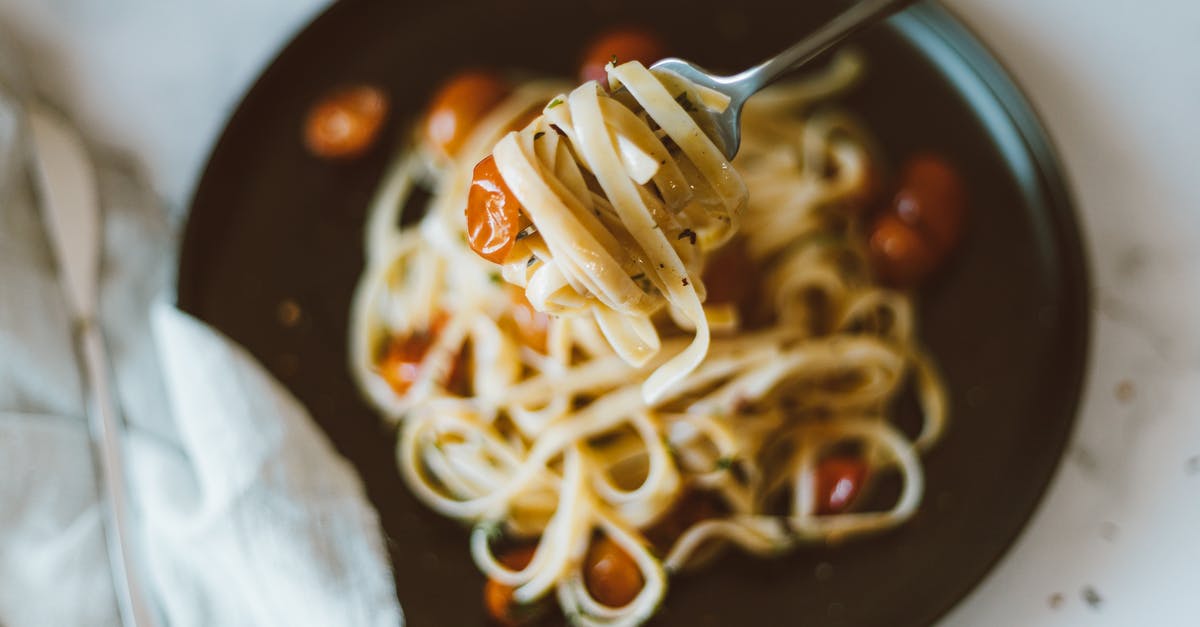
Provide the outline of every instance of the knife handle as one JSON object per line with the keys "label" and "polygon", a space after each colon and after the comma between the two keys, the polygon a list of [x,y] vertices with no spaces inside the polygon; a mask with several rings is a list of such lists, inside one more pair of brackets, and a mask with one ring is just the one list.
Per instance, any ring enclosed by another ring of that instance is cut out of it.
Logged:
{"label": "knife handle", "polygon": [[86,377],[88,393],[87,413],[95,459],[99,468],[99,488],[104,515],[106,537],[118,607],[124,627],[153,627],[157,624],[137,579],[135,570],[130,567],[133,562],[128,517],[127,487],[120,435],[121,431],[109,377],[107,352],[99,329],[94,321],[82,321],[79,327],[79,340]]}

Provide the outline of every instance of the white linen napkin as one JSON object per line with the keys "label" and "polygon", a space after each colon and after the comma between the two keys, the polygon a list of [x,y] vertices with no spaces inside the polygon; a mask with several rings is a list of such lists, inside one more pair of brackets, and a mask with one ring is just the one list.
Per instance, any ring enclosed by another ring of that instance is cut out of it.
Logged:
{"label": "white linen napkin", "polygon": [[[403,622],[378,521],[351,466],[336,453],[299,403],[242,349],[197,320],[163,303],[169,293],[172,239],[157,202],[118,156],[93,152],[106,219],[101,289],[101,321],[111,352],[117,397],[129,426],[125,440],[141,579],[166,626],[399,625]],[[82,399],[83,392],[56,270],[43,232],[26,158],[28,148],[21,103],[30,96],[8,39],[0,33],[0,626],[9,627],[118,624]]]}

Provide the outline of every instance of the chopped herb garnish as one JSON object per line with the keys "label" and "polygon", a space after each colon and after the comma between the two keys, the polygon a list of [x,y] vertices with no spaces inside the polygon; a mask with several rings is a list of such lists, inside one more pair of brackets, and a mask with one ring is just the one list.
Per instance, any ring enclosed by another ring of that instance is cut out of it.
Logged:
{"label": "chopped herb garnish", "polygon": [[682,284],[683,286],[687,286],[689,285],[689,281],[687,277],[683,277],[685,278],[682,278]]}
{"label": "chopped herb garnish", "polygon": [[551,109],[563,104],[563,100],[557,97],[550,101],[546,107],[546,109]]}
{"label": "chopped herb garnish", "polygon": [[727,470],[732,467],[734,461],[733,457],[723,456],[716,461],[714,469],[716,471],[723,471]]}
{"label": "chopped herb garnish", "polygon": [[533,266],[536,262],[537,264],[538,259],[535,255],[531,255],[528,261],[527,262],[527,268]]}
{"label": "chopped herb garnish", "polygon": [[685,111],[692,112],[698,110],[689,98],[686,92],[682,92],[674,99]]}
{"label": "chopped herb garnish", "polygon": [[500,274],[495,272],[491,272],[493,273],[489,273],[489,279],[492,283],[499,284],[503,282],[503,280]]}
{"label": "chopped herb garnish", "polygon": [[687,238],[693,246],[697,243],[697,235],[694,231],[689,228],[684,228],[680,233],[677,238],[677,239],[681,240]]}
{"label": "chopped herb garnish", "polygon": [[1095,589],[1093,586],[1086,586],[1082,592],[1083,599],[1092,609],[1097,609],[1103,604],[1103,599]]}
{"label": "chopped herb garnish", "polygon": [[530,225],[518,233],[515,239],[517,241],[524,239],[534,234],[536,230],[534,226]]}
{"label": "chopped herb garnish", "polygon": [[661,269],[665,268],[665,265],[661,263],[657,266]]}
{"label": "chopped herb garnish", "polygon": [[541,131],[537,131],[534,135],[533,139],[536,140],[541,138],[541,137],[545,135],[545,132]]}
{"label": "chopped herb garnish", "polygon": [[610,63],[615,66],[618,65],[618,58],[616,54],[612,54],[610,58]]}

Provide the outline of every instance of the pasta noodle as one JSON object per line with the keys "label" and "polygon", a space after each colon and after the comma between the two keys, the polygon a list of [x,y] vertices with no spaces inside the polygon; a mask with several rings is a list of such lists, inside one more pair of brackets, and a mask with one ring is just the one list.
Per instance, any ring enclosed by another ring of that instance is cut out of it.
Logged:
{"label": "pasta noodle", "polygon": [[[590,82],[567,93],[562,84],[534,82],[518,88],[476,126],[461,153],[447,162],[415,151],[400,156],[374,200],[366,235],[367,262],[352,306],[351,366],[366,396],[401,428],[397,459],[405,481],[421,501],[443,515],[472,524],[471,553],[482,572],[527,604],[553,595],[564,613],[578,625],[633,625],[649,619],[665,595],[668,573],[701,565],[729,545],[763,556],[895,527],[914,514],[924,489],[920,453],[936,443],[946,423],[946,396],[935,366],[916,343],[914,310],[908,296],[873,281],[855,215],[846,209],[868,184],[870,140],[850,116],[824,103],[852,85],[862,66],[858,56],[843,53],[819,76],[766,91],[747,104],[736,173],[705,134],[703,111],[721,103],[675,77],[655,74],[634,61],[609,69],[616,96]],[[476,256],[465,243],[463,217],[472,167],[494,148],[495,164],[534,225],[499,267]],[[633,599],[619,608],[601,603],[587,585],[585,557],[598,536],[616,545],[635,564],[642,584]],[[702,278],[721,271],[720,255],[733,248],[760,272],[734,278],[754,286],[754,299],[714,303]],[[825,511],[822,471],[838,460],[867,472],[846,510]],[[911,434],[893,423],[894,404],[906,389],[913,390],[923,421]],[[503,540],[537,544],[529,565],[513,570],[496,557],[496,545]],[[398,226],[419,187],[430,191],[425,217],[411,228]],[[681,516],[682,504],[695,496],[712,504],[701,516]],[[541,116],[517,132],[508,132],[527,110],[549,101]],[[872,503],[870,487],[891,483],[895,496]]]}

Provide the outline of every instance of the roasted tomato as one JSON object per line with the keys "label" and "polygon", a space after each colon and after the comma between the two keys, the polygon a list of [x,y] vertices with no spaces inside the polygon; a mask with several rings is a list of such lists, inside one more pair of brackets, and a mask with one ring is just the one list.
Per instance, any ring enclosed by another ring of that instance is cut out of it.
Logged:
{"label": "roasted tomato", "polygon": [[867,465],[859,459],[851,457],[829,457],[819,461],[816,471],[817,498],[815,511],[819,515],[829,515],[841,513],[852,503],[861,490],[867,476]]}
{"label": "roasted tomato", "polygon": [[327,158],[346,158],[359,155],[371,145],[382,127],[388,108],[387,98],[380,89],[369,86],[361,85],[341,89],[330,94],[310,110],[305,125],[305,141],[308,148],[314,155]]}
{"label": "roasted tomato", "polygon": [[494,263],[503,263],[516,240],[520,227],[520,214],[522,207],[501,176],[493,158],[490,154],[476,165],[468,196],[468,203],[465,211],[468,241],[472,249],[480,256]]}
{"label": "roasted tomato", "polygon": [[599,602],[610,607],[621,607],[631,602],[642,588],[644,582],[641,573],[633,559],[614,542],[606,537],[602,537],[591,545],[585,561],[584,570],[585,583],[590,594]]}
{"label": "roasted tomato", "polygon": [[586,50],[580,68],[580,81],[595,80],[607,86],[606,64],[615,59],[618,64],[633,60],[636,60],[648,66],[666,56],[666,47],[656,36],[644,29],[631,27],[607,31],[596,37]]}
{"label": "roasted tomato", "polygon": [[481,71],[467,71],[457,75],[442,85],[431,101],[424,119],[424,138],[432,148],[444,156],[453,157],[476,125],[487,113],[511,93],[511,85],[500,77]]}
{"label": "roasted tomato", "polygon": [[[530,607],[517,605],[512,598],[514,589],[489,578],[484,588],[484,605],[490,619],[497,623],[506,627],[518,627],[530,621],[539,613],[539,606]],[[517,570],[525,568],[532,559],[535,552],[535,546],[524,546],[506,552],[498,556],[499,561],[510,569]]]}
{"label": "roasted tomato", "polygon": [[887,282],[899,286],[913,286],[935,271],[956,247],[962,235],[966,198],[961,179],[954,169],[943,158],[921,153],[908,160],[902,170],[899,186],[889,205],[875,218],[868,235],[872,264],[879,276]]}

